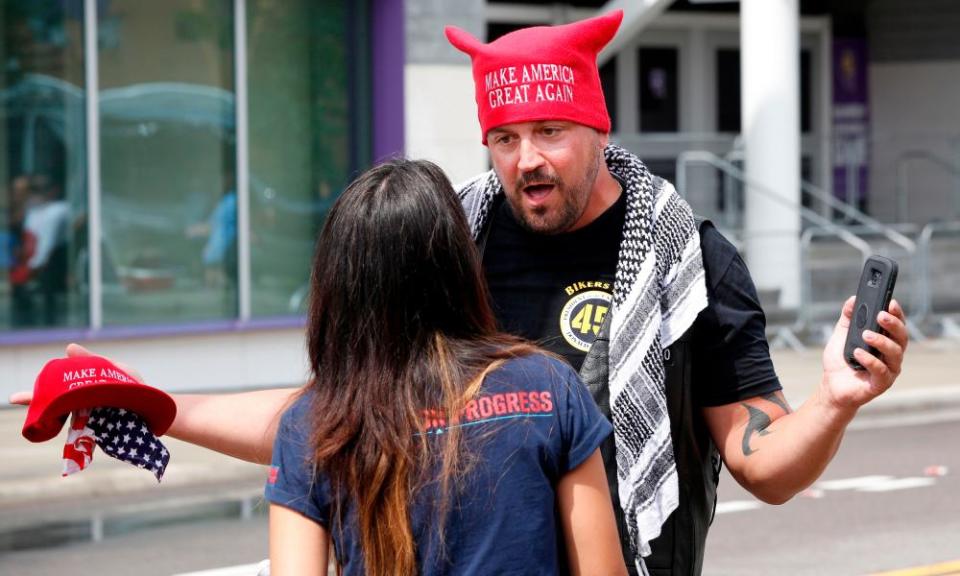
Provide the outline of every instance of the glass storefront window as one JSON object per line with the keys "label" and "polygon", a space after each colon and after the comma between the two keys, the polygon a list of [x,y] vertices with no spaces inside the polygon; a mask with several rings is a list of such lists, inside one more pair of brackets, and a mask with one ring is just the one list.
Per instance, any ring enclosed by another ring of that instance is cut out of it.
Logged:
{"label": "glass storefront window", "polygon": [[360,159],[352,158],[354,131],[351,120],[364,99],[352,97],[351,83],[363,70],[350,50],[352,10],[357,10],[356,3],[295,0],[280,3],[269,0],[248,1],[248,53],[250,201],[251,306],[254,317],[303,314],[315,238],[332,203],[349,180]]}
{"label": "glass storefront window", "polygon": [[[300,316],[304,311],[315,237],[331,205],[352,176],[369,162],[369,14],[367,2],[246,0],[246,63],[236,60],[233,3],[222,0],[96,1],[97,101],[99,116],[100,227],[88,234],[85,63],[95,56],[84,53],[84,0],[12,0],[0,7],[0,177],[5,187],[0,193],[0,330],[90,326],[89,245],[95,234],[101,256],[102,326],[176,324],[238,319],[241,285],[238,242],[249,237],[251,315],[255,317]],[[248,204],[239,206],[237,153],[236,66],[245,66],[247,81],[247,145]],[[249,235],[239,229],[238,208],[249,208]]]}
{"label": "glass storefront window", "polygon": [[220,0],[167,0],[163,2],[115,0],[98,4],[102,203],[103,309],[104,325],[192,322],[237,317],[237,214],[234,92],[233,3]]}
{"label": "glass storefront window", "polygon": [[642,132],[675,132],[679,131],[678,50],[672,47],[645,47],[638,50],[639,69],[638,78],[639,84],[638,88],[639,100],[640,128]]}
{"label": "glass storefront window", "polygon": [[[716,89],[717,131],[725,133],[739,133],[741,129],[740,86],[740,50],[732,48],[723,48],[716,51]],[[801,49],[799,66],[800,112],[801,132],[808,135],[812,130],[812,62],[810,49]]]}
{"label": "glass storefront window", "polygon": [[0,9],[0,182],[5,187],[0,194],[0,330],[82,326],[88,322],[86,267],[86,194],[84,100],[83,20],[82,0],[7,0]]}

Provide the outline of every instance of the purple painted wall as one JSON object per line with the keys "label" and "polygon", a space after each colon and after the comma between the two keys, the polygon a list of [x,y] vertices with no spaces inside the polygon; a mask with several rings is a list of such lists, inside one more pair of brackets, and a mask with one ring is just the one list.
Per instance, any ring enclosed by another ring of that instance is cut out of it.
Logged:
{"label": "purple painted wall", "polygon": [[405,55],[404,4],[403,0],[372,0],[370,6],[371,18],[372,92],[372,159],[376,161],[395,154],[402,154],[404,150],[404,75]]}

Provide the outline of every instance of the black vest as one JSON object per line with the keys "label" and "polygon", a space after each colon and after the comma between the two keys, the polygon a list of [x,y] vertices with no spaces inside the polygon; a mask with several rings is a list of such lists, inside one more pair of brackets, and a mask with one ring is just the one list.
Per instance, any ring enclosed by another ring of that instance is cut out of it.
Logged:
{"label": "black vest", "polygon": [[[645,565],[652,576],[693,576],[701,574],[707,532],[714,513],[721,460],[705,423],[692,398],[693,383],[696,377],[691,351],[691,342],[695,324],[678,340],[664,350],[663,356],[666,375],[665,390],[679,484],[679,505],[663,525],[660,536],[651,542],[651,555],[645,558]],[[609,320],[601,329],[581,368],[580,375],[604,414],[610,418],[608,372]],[[621,548],[630,573],[635,575],[634,557],[627,542],[627,531],[619,500],[614,440],[611,435],[600,446],[621,539]]]}
{"label": "black vest", "polygon": [[[696,321],[691,328],[663,352],[666,398],[679,485],[679,505],[663,524],[660,536],[651,542],[651,555],[645,558],[645,566],[652,576],[695,576],[701,574],[707,532],[714,515],[721,460],[700,410],[693,401],[694,382],[698,379],[692,356],[692,339],[697,326]],[[609,315],[581,367],[580,375],[605,416],[610,417],[608,378]],[[635,575],[634,556],[627,542],[627,531],[619,500],[614,440],[612,435],[600,446],[621,539],[621,546],[628,569]],[[702,233],[711,223],[697,217],[698,232]]]}
{"label": "black vest", "polygon": [[[663,352],[666,398],[679,485],[679,505],[663,525],[660,536],[651,542],[651,555],[645,558],[645,565],[652,576],[696,576],[701,574],[707,532],[714,515],[721,459],[700,411],[693,402],[693,389],[697,376],[691,353],[693,334],[697,327],[696,322],[688,331]],[[604,415],[611,419],[608,380],[609,326],[612,315],[608,315],[586,357],[579,373]],[[625,561],[631,574],[635,575],[634,558],[628,543],[625,521],[619,502],[614,439],[612,435],[600,445]],[[483,253],[493,218],[492,214],[478,239],[478,246]],[[710,222],[697,218],[696,222],[701,235]],[[490,209],[494,215],[499,203],[496,199]]]}

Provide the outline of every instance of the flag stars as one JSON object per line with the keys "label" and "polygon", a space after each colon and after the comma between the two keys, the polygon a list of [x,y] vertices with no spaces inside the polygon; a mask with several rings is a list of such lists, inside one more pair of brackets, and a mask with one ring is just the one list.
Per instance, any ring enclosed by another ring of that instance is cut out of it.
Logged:
{"label": "flag stars", "polygon": [[148,470],[160,481],[169,461],[169,454],[162,442],[157,439],[143,420],[134,412],[122,411],[118,408],[98,408],[91,414],[88,424],[97,443],[110,456],[142,469]]}

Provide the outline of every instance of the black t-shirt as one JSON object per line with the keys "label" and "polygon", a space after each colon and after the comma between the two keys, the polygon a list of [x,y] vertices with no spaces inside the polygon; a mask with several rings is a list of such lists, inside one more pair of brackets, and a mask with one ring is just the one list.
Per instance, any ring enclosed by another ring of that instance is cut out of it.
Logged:
{"label": "black t-shirt", "polygon": [[[505,331],[527,338],[564,357],[578,370],[610,306],[620,242],[626,211],[626,196],[622,194],[616,203],[589,225],[566,234],[544,235],[527,231],[518,223],[506,201],[498,202],[484,248],[483,263],[497,317]],[[765,334],[765,319],[750,275],[736,248],[711,225],[705,225],[701,232],[701,247],[706,275],[708,306],[696,319],[692,348],[695,373],[710,376],[698,379],[693,393],[700,406],[717,406],[779,390],[780,384],[774,371]]]}
{"label": "black t-shirt", "polygon": [[546,349],[563,356],[578,370],[610,307],[621,234],[626,212],[626,196],[621,194],[617,202],[587,226],[571,232],[557,235],[545,235],[528,231],[519,224],[507,202],[501,201],[494,214],[484,252],[483,264],[493,300],[495,314],[504,330],[536,342]]}

